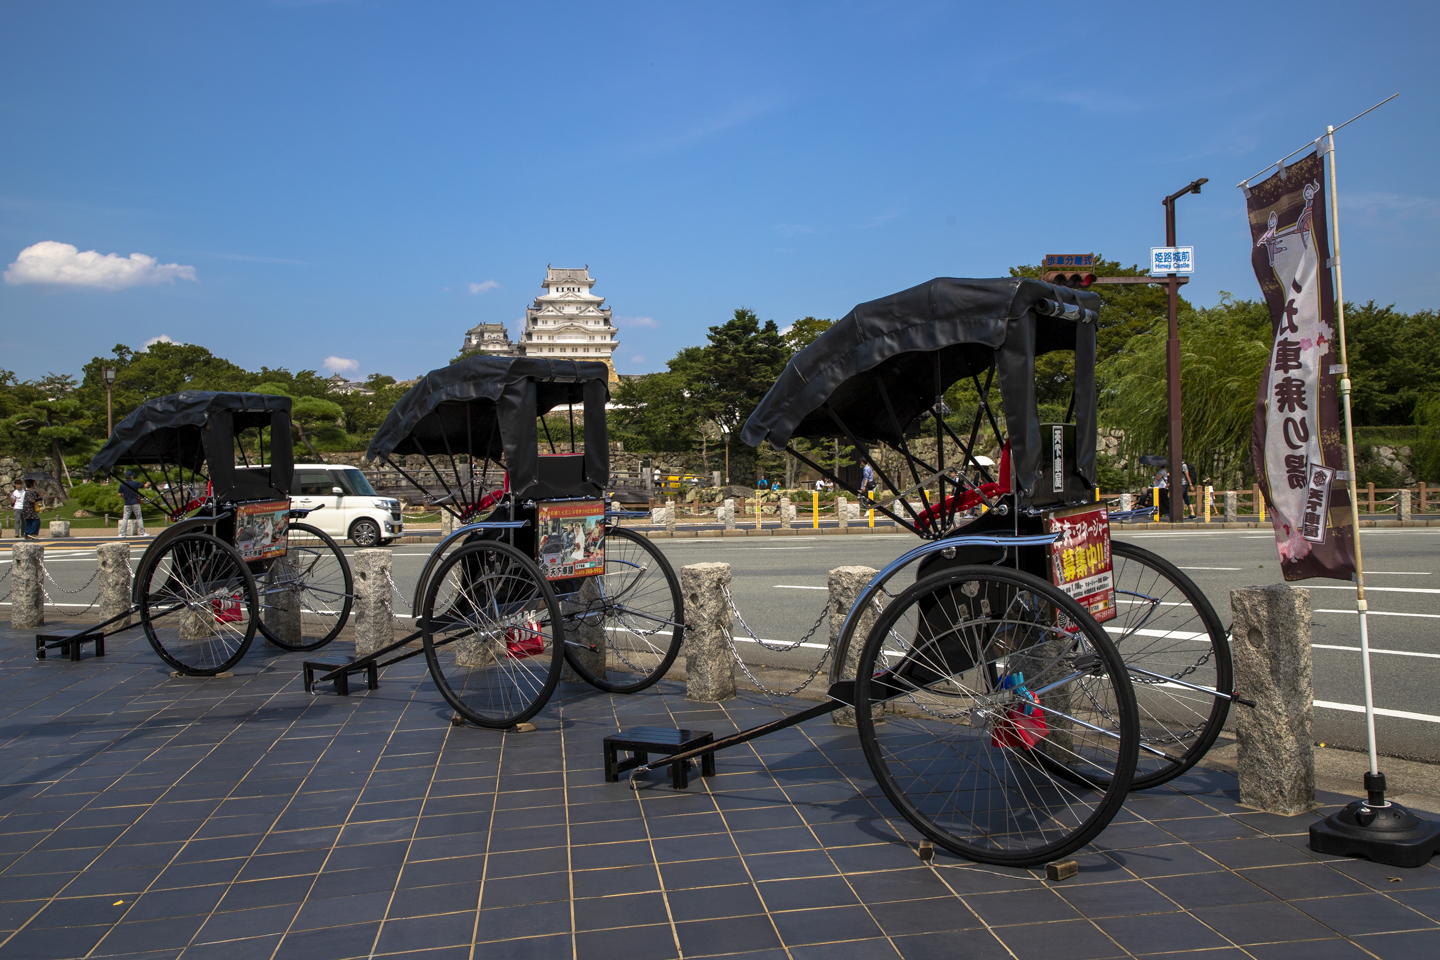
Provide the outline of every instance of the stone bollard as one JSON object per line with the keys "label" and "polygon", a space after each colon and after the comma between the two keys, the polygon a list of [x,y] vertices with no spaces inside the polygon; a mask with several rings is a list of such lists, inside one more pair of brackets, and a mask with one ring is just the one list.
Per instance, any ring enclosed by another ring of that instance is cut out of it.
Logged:
{"label": "stone bollard", "polygon": [[266,625],[280,640],[296,645],[303,643],[302,614],[300,591],[300,555],[294,551],[284,556],[274,559],[262,582],[267,586],[261,595],[262,618]]}
{"label": "stone bollard", "polygon": [[[877,573],[875,569],[863,566],[844,566],[830,570],[827,580],[830,607],[829,626],[829,642],[832,648],[838,642],[844,621],[856,599]],[[873,608],[861,615],[852,634],[841,675],[845,679],[853,678],[861,650],[877,618],[878,611]],[[831,714],[833,725],[856,726],[854,710],[849,707],[843,707]]]}
{"label": "stone bollard", "polygon": [[838,528],[843,531],[848,528],[849,516],[849,506],[847,498],[841,496],[837,496],[835,502]]}
{"label": "stone bollard", "polygon": [[663,506],[651,507],[651,513],[650,522],[655,525],[666,524],[667,508]]}
{"label": "stone bollard", "polygon": [[67,538],[70,536],[70,522],[65,520],[53,520],[48,523],[49,534],[52,539]]}
{"label": "stone bollard", "polygon": [[[98,613],[102,621],[128,613],[132,608],[132,573],[130,567],[130,545],[125,542],[103,544],[97,548],[99,597]],[[133,619],[128,615],[112,624],[108,629],[112,631],[127,628]]]}
{"label": "stone bollard", "polygon": [[12,547],[12,569],[11,628],[29,628],[44,626],[44,596],[43,589],[44,571],[43,548],[39,543],[21,542]]}
{"label": "stone bollard", "polygon": [[1224,516],[1226,522],[1237,522],[1238,518],[1238,496],[1236,491],[1224,491]]}
{"label": "stone bollard", "polygon": [[[593,676],[604,678],[606,674],[607,643],[603,616],[577,618],[571,629],[571,640],[580,645],[570,647],[570,653]],[[599,588],[599,577],[591,576],[584,580],[574,602],[580,609],[599,609],[604,607],[604,599]],[[586,680],[571,666],[570,659],[566,658],[562,668],[562,681],[582,684]],[[590,650],[591,645],[598,649]]]}
{"label": "stone bollard", "polygon": [[687,624],[684,642],[686,673],[686,696],[689,700],[713,702],[731,699],[735,696],[734,668],[735,662],[725,638],[733,623],[731,612],[722,588],[728,588],[731,578],[730,565],[726,563],[700,563],[682,567],[681,578]]}
{"label": "stone bollard", "polygon": [[668,499],[666,502],[665,515],[665,527],[666,531],[672,534],[675,532],[676,524],[676,513],[677,507],[675,499]]}
{"label": "stone bollard", "polygon": [[1234,690],[1256,702],[1256,708],[1236,707],[1240,803],[1265,811],[1290,816],[1313,809],[1315,798],[1315,774],[1314,770],[1311,600],[1308,590],[1279,584],[1232,590]]}
{"label": "stone bollard", "polygon": [[353,573],[355,596],[351,614],[354,625],[356,654],[364,656],[394,641],[393,594],[390,584],[391,550],[380,548],[369,548],[356,551],[353,556]]}
{"label": "stone bollard", "polygon": [[1134,499],[1132,494],[1124,493],[1119,496],[1119,512],[1126,513],[1134,509]]}
{"label": "stone bollard", "polygon": [[780,520],[782,528],[788,529],[792,527],[795,517],[795,508],[789,497],[782,497],[780,501]]}
{"label": "stone bollard", "polygon": [[442,538],[454,532],[458,525],[456,517],[442,508],[440,519],[440,531]]}
{"label": "stone bollard", "polygon": [[1412,518],[1412,496],[1411,491],[1405,489],[1397,491],[1397,512],[1398,518],[1402,521],[1410,521]]}
{"label": "stone bollard", "polygon": [[722,521],[726,530],[731,530],[735,529],[735,503],[734,499],[725,499],[721,508],[722,514]]}

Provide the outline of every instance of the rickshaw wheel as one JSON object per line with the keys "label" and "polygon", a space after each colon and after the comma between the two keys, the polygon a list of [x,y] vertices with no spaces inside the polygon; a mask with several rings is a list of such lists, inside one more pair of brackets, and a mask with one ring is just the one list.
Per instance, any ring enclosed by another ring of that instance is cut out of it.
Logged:
{"label": "rickshaw wheel", "polygon": [[[575,591],[561,599],[561,607],[572,641],[564,649],[572,668],[588,683],[606,692],[631,693],[647,688],[663,677],[677,656],[684,634],[683,599],[679,581],[671,564],[647,538],[627,529],[611,528],[605,534],[605,575],[580,580]],[[574,642],[601,648],[596,653],[574,646]]]}
{"label": "rickshaw wheel", "polygon": [[431,676],[442,695],[461,717],[483,727],[508,728],[531,718],[545,706],[557,685],[563,662],[560,608],[552,588],[529,557],[505,543],[478,540],[449,554],[428,581],[422,611],[422,640]]}
{"label": "rickshaw wheel", "polygon": [[141,621],[148,640],[161,659],[183,675],[210,676],[230,670],[243,656],[254,638],[259,619],[259,604],[255,580],[237,549],[210,534],[195,532],[180,535],[157,549],[146,550],[139,569]]}
{"label": "rickshaw wheel", "polygon": [[917,830],[942,848],[973,861],[1031,867],[1065,856],[1092,840],[1121,808],[1135,767],[1140,732],[1132,687],[1113,643],[1085,609],[1049,583],[1014,569],[964,565],[943,571],[910,586],[882,611],[858,658],[855,688],[855,721],[867,761],[886,796]]}
{"label": "rickshaw wheel", "polygon": [[[1203,592],[1190,578],[1162,556],[1128,543],[1112,540],[1112,560],[1118,615],[1104,625],[1126,665],[1164,676],[1174,677],[1227,694],[1233,692],[1232,660],[1226,630]],[[1158,786],[1190,769],[1212,746],[1228,717],[1228,699],[1131,673],[1139,712],[1141,742],[1163,751],[1171,760],[1140,750],[1132,791]]]}
{"label": "rickshaw wheel", "polygon": [[260,630],[269,641],[286,650],[309,651],[323,647],[336,637],[346,624],[354,599],[352,572],[342,550],[334,539],[318,528],[306,524],[292,523],[288,526],[287,556],[274,560],[257,582],[261,604]]}

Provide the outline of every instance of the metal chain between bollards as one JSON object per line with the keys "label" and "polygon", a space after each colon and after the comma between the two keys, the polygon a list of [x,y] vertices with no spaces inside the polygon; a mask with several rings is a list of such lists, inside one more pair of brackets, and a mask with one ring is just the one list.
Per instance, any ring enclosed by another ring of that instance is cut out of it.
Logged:
{"label": "metal chain between bollards", "polygon": [[730,623],[722,625],[722,634],[732,656],[748,679],[761,691],[772,697],[786,697],[794,695],[811,684],[825,666],[832,652],[832,645],[828,644],[815,668],[799,685],[787,690],[776,690],[768,686],[756,677],[738,651],[731,626],[737,619],[748,635],[746,638],[773,652],[787,652],[797,649],[809,639],[830,614],[830,604],[828,600],[818,619],[801,639],[789,644],[768,642],[758,637],[745,621],[728,589],[722,586],[722,592],[732,615]]}
{"label": "metal chain between bollards", "polygon": [[[76,595],[82,593],[98,578],[99,571],[98,566],[94,575],[81,587],[75,590],[68,590],[51,576],[48,570],[44,571],[44,578],[59,589],[63,595]],[[101,600],[98,590],[96,595],[78,614],[84,614],[93,608]],[[47,605],[55,605],[53,601],[42,583],[42,594]]]}
{"label": "metal chain between bollards", "polygon": [[392,578],[388,569],[385,574],[387,582],[391,588],[394,595],[399,598],[400,602],[404,605],[405,609],[409,611],[413,614],[413,609],[411,604],[406,598]]}

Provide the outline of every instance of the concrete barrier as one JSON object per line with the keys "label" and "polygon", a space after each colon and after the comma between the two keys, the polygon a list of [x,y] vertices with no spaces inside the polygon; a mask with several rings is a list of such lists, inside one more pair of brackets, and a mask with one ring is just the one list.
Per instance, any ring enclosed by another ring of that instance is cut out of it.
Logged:
{"label": "concrete barrier", "polygon": [[[125,613],[131,609],[132,575],[130,564],[130,544],[125,542],[101,544],[97,549],[99,601],[98,612],[103,621]],[[109,630],[118,630],[129,626],[133,618],[127,616],[111,626]]]}
{"label": "concrete barrier", "polygon": [[[839,639],[841,628],[857,597],[877,574],[875,569],[864,566],[843,566],[829,571],[827,585],[830,608],[829,625],[829,642],[833,650]],[[853,678],[861,650],[877,618],[877,612],[873,608],[860,615],[844,660],[842,677]],[[833,724],[855,727],[855,711],[849,707],[843,707],[831,714]]]}
{"label": "concrete barrier", "polygon": [[665,518],[664,522],[666,531],[672,534],[674,533],[676,524],[676,512],[677,508],[675,499],[666,499]]}
{"label": "concrete barrier", "polygon": [[69,538],[71,526],[69,521],[65,520],[53,520],[48,523],[49,534],[52,539]]}
{"label": "concrete barrier", "polygon": [[366,655],[394,641],[393,591],[390,585],[391,553],[389,549],[369,548],[357,550],[353,557],[353,575],[355,595],[351,616],[355,632],[355,647],[357,655]]}
{"label": "concrete barrier", "polygon": [[1248,587],[1230,591],[1233,620],[1232,643],[1235,691],[1257,703],[1256,708],[1236,707],[1238,751],[1237,760],[1241,803],[1265,811],[1290,816],[1312,809],[1316,800],[1313,729],[1314,711],[1311,642],[1311,602],[1308,590],[1277,584],[1264,587]]}
{"label": "concrete barrier", "polygon": [[735,696],[734,659],[725,638],[733,623],[730,609],[724,594],[731,581],[731,569],[728,563],[700,563],[682,567],[680,574],[687,624],[683,646],[685,655],[687,700],[714,702],[731,699]]}
{"label": "concrete barrier", "polygon": [[1224,516],[1226,522],[1238,522],[1238,496],[1236,491],[1225,491],[1224,496]]}
{"label": "concrete barrier", "polygon": [[11,608],[11,627],[16,628],[29,628],[44,626],[44,594],[43,589],[44,571],[43,548],[41,544],[30,542],[19,542],[12,547],[11,579],[12,583]]}

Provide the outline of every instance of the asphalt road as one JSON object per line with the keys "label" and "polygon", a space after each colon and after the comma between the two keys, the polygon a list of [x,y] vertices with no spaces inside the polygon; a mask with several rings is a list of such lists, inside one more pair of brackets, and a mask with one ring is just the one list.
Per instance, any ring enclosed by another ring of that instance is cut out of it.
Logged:
{"label": "asphalt road", "polygon": [[[1362,533],[1370,606],[1370,636],[1378,731],[1382,752],[1440,763],[1440,539],[1440,528],[1367,529]],[[677,568],[688,563],[719,561],[732,564],[732,594],[749,627],[760,637],[785,641],[798,640],[824,609],[827,571],[844,564],[881,568],[919,541],[907,534],[654,541]],[[1338,581],[1312,581],[1313,631],[1317,741],[1361,750],[1364,745],[1363,696],[1353,587]],[[1238,586],[1271,584],[1281,580],[1273,536],[1258,530],[1188,531],[1119,534],[1164,556],[1186,571],[1206,593],[1225,624],[1229,624],[1229,591]],[[52,600],[80,608],[94,597],[94,586],[82,587],[95,571],[94,551],[78,546],[47,549],[47,568],[63,590],[51,587]],[[808,645],[790,654],[776,654],[748,645],[759,662],[808,670],[814,666],[829,635],[823,623]],[[394,580],[408,596],[433,545],[415,544],[394,547]]]}

